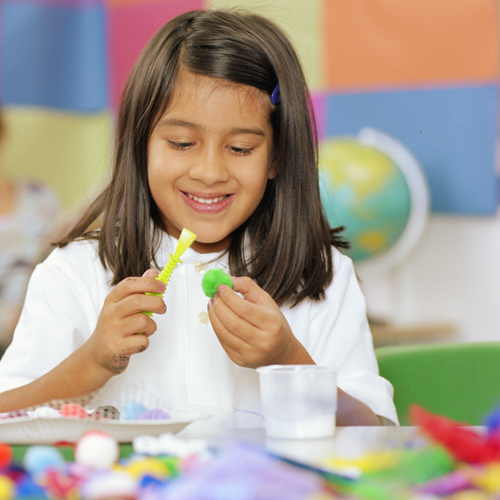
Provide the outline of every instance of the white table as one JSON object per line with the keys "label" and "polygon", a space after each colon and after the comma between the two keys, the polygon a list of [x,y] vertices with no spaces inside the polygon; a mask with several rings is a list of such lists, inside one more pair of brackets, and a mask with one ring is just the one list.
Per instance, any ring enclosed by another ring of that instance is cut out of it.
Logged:
{"label": "white table", "polygon": [[398,448],[410,442],[418,442],[423,439],[417,427],[337,427],[335,435],[331,438],[295,440],[268,438],[263,428],[243,428],[205,429],[188,426],[180,432],[177,436],[189,439],[199,438],[204,439],[210,444],[217,447],[233,442],[243,442],[265,447],[269,451],[290,458],[310,463],[321,463],[322,460],[336,456],[348,459],[361,456],[368,452]]}

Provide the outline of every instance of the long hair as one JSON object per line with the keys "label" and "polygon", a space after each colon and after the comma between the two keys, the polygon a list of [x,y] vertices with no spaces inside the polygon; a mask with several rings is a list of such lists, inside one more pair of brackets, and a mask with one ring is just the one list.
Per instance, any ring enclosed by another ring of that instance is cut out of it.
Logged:
{"label": "long hair", "polygon": [[[237,84],[253,86],[270,95],[278,84],[281,101],[272,107],[270,119],[273,129],[273,146],[270,160],[277,174],[268,183],[261,203],[249,219],[233,233],[230,245],[227,249],[230,271],[233,275],[250,276],[280,304],[296,305],[305,299],[320,300],[333,278],[332,245],[345,248],[347,244],[339,235],[341,228],[330,229],[323,212],[318,185],[316,129],[308,90],[298,57],[285,34],[272,22],[258,15],[236,11],[217,10],[213,11],[193,11],[180,15],[161,28],[145,47],[131,72],[123,93],[117,124],[114,165],[111,181],[69,234],[57,244],[61,247],[80,238],[99,239],[99,256],[103,265],[113,272],[112,285],[129,276],[139,276],[152,265],[158,267],[155,257],[164,229],[160,214],[148,187],[147,170],[147,144],[152,131],[169,104],[180,68],[184,68],[193,73],[227,80]],[[103,220],[99,231],[87,230],[98,219]]]}

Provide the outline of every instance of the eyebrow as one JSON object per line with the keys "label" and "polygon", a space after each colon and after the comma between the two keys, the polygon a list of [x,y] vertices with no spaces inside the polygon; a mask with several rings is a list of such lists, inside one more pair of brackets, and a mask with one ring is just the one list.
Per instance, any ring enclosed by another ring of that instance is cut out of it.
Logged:
{"label": "eyebrow", "polygon": [[[189,128],[199,130],[201,127],[194,123],[179,119],[171,118],[166,118],[159,121],[158,127],[167,127],[169,126],[174,127],[176,126]],[[253,128],[238,128],[231,129],[230,134],[233,135],[250,134],[265,137],[265,132],[261,129],[257,127]]]}

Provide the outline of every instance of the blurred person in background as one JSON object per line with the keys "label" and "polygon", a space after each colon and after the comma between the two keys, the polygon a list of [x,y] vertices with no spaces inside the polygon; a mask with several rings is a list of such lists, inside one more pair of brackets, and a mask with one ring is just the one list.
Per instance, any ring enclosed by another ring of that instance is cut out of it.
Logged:
{"label": "blurred person in background", "polygon": [[[10,343],[21,312],[29,279],[34,268],[48,253],[56,220],[61,212],[58,198],[53,190],[41,182],[11,178],[5,175],[2,168],[2,159],[0,154],[0,357]],[[0,152],[7,137],[4,120],[0,109]]]}

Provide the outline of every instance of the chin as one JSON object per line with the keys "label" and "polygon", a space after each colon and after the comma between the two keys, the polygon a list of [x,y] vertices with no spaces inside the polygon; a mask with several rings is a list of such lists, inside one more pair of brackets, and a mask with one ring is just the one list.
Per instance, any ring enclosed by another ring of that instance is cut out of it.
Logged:
{"label": "chin", "polygon": [[221,239],[216,239],[212,237],[202,237],[204,235],[198,236],[198,234],[195,242],[194,249],[198,248],[205,251],[216,252],[224,250],[229,246],[231,239],[227,236]]}

